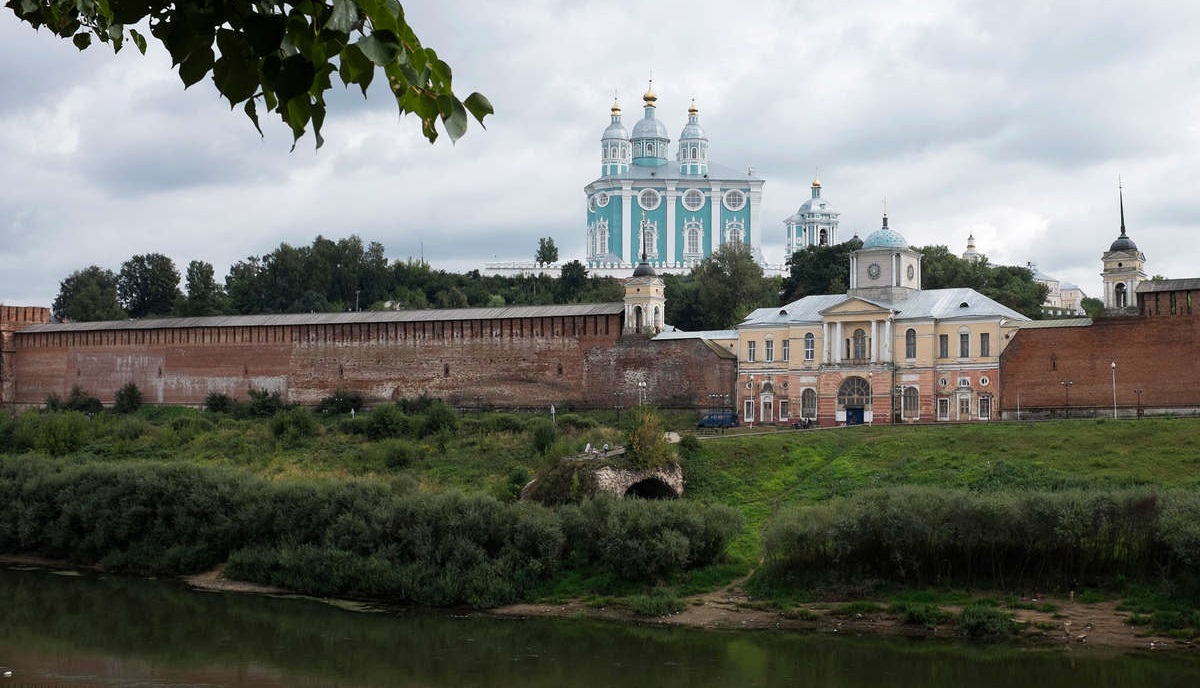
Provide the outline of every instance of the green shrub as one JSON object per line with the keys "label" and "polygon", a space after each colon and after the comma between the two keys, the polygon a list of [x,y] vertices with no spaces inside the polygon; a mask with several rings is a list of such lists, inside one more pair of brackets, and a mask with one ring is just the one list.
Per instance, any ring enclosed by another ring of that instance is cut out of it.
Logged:
{"label": "green shrub", "polygon": [[88,416],[79,411],[63,411],[44,415],[31,411],[18,417],[13,432],[14,444],[18,449],[32,450],[55,456],[62,456],[79,450],[92,438],[92,427]]}
{"label": "green shrub", "polygon": [[324,414],[346,414],[359,411],[364,407],[364,396],[360,392],[348,390],[336,390],[334,393],[322,399],[316,407],[316,412]]}
{"label": "green shrub", "polygon": [[48,395],[46,402],[47,409],[54,412],[65,411],[75,411],[90,415],[95,415],[103,412],[103,406],[99,399],[89,394],[79,385],[74,385],[65,401],[54,394]]}
{"label": "green shrub", "polygon": [[412,422],[409,416],[404,413],[397,404],[385,404],[374,408],[368,413],[363,427],[368,437],[374,440],[407,436],[411,435]]}
{"label": "green shrub", "polygon": [[394,438],[379,441],[375,448],[382,463],[389,469],[397,470],[410,466],[418,454],[416,448],[409,440]]}
{"label": "green shrub", "polygon": [[204,410],[214,413],[232,413],[237,405],[235,400],[225,393],[211,392],[205,397]]}
{"label": "green shrub", "polygon": [[508,413],[490,413],[485,415],[480,424],[480,429],[485,432],[514,433],[524,432],[526,429],[526,419],[516,414]]}
{"label": "green shrub", "polygon": [[118,413],[125,414],[136,412],[141,407],[143,400],[143,395],[141,391],[135,383],[129,382],[120,388],[115,394],[114,411]]}
{"label": "green shrub", "polygon": [[628,598],[627,603],[631,610],[639,616],[648,617],[661,617],[679,613],[685,608],[684,601],[669,591],[661,588],[656,588],[649,594],[635,595]]}
{"label": "green shrub", "polygon": [[1000,640],[1013,636],[1017,630],[1017,626],[1011,615],[991,606],[973,604],[964,608],[960,614],[958,624],[960,631],[969,638],[990,641]]}
{"label": "green shrub", "polygon": [[426,407],[423,413],[424,417],[420,432],[420,437],[427,437],[433,435],[454,433],[459,427],[459,420],[456,412],[440,400],[433,400]]}
{"label": "green shrub", "polygon": [[931,629],[948,622],[953,618],[950,613],[933,604],[910,602],[898,602],[888,607],[888,612],[899,617],[903,624],[921,626]]}
{"label": "green shrub", "polygon": [[279,391],[248,389],[249,400],[244,410],[248,416],[256,418],[270,418],[284,409],[285,405]]}
{"label": "green shrub", "polygon": [[285,445],[291,447],[298,446],[318,433],[319,427],[316,421],[308,410],[304,408],[294,408],[277,412],[271,419],[271,430],[274,437]]}
{"label": "green shrub", "polygon": [[551,421],[543,419],[533,422],[530,432],[530,442],[532,451],[536,454],[544,456],[548,454],[550,450],[555,444],[559,437],[557,428]]}

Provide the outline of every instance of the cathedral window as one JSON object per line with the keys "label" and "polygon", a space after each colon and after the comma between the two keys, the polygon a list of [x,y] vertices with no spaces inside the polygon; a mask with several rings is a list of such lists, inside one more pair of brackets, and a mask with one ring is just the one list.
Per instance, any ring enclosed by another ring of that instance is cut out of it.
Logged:
{"label": "cathedral window", "polygon": [[725,192],[723,202],[726,208],[731,211],[739,211],[746,205],[746,196],[743,191],[736,189],[732,189]]}
{"label": "cathedral window", "polygon": [[655,223],[643,222],[641,232],[641,244],[642,254],[649,258],[657,258],[657,229]]}
{"label": "cathedral window", "polygon": [[702,224],[694,220],[690,220],[684,223],[684,233],[685,243],[684,250],[685,256],[692,257],[699,257],[702,252],[701,246],[703,231]]}
{"label": "cathedral window", "polygon": [[905,332],[905,356],[909,359],[916,359],[916,330],[911,328]]}
{"label": "cathedral window", "polygon": [[724,231],[724,239],[723,243],[730,244],[739,244],[743,243],[743,224],[739,221],[728,221]]}
{"label": "cathedral window", "polygon": [[704,204],[704,197],[703,192],[698,189],[689,189],[684,192],[682,199],[682,203],[685,209],[694,212],[700,210]]}
{"label": "cathedral window", "polygon": [[607,206],[609,201],[609,195],[605,192],[599,192],[595,194],[596,206],[602,208]]}
{"label": "cathedral window", "polygon": [[638,202],[640,207],[645,210],[650,211],[657,209],[661,203],[661,196],[657,190],[653,189],[643,189],[638,196]]}
{"label": "cathedral window", "polygon": [[607,221],[602,219],[596,223],[594,234],[594,254],[601,255],[608,252],[609,237],[609,233]]}

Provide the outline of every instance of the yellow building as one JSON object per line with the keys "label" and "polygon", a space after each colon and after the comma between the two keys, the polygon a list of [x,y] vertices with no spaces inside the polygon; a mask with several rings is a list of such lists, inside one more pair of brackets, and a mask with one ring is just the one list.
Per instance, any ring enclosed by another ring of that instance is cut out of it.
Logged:
{"label": "yellow building", "polygon": [[886,215],[881,229],[871,234],[851,257],[849,289],[846,294],[808,296],[779,307],[754,310],[738,327],[738,412],[743,424],[798,424],[808,421],[820,425],[990,420],[995,412],[994,401],[999,395],[998,359],[1001,352],[1025,316],[969,288],[921,290],[921,254],[910,248],[902,235],[888,228]]}

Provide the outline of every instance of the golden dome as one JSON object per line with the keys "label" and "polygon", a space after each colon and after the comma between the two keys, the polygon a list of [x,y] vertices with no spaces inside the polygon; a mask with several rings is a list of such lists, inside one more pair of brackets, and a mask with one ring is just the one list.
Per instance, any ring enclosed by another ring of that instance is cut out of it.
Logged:
{"label": "golden dome", "polygon": [[693,115],[698,114],[698,109],[696,108],[694,98],[693,98],[690,106],[688,110],[688,115]]}
{"label": "golden dome", "polygon": [[621,109],[618,103],[618,99],[614,97],[614,101],[611,110],[611,114],[615,116],[621,114]]}
{"label": "golden dome", "polygon": [[645,106],[654,107],[657,100],[657,96],[653,90],[653,81],[652,78],[649,82],[648,91],[643,95]]}
{"label": "golden dome", "polygon": [[814,176],[814,179],[812,183],[812,187],[815,188],[819,188],[821,187],[821,183],[818,176]]}

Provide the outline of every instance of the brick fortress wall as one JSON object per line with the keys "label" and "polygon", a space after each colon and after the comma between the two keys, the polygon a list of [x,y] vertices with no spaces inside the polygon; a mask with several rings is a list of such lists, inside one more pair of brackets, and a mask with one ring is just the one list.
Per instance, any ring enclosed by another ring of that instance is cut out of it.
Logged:
{"label": "brick fortress wall", "polygon": [[172,320],[156,321],[154,328],[108,324],[105,329],[72,329],[26,332],[14,338],[11,407],[15,410],[42,405],[49,394],[66,395],[75,384],[109,404],[122,385],[132,382],[142,390],[146,403],[198,405],[213,391],[244,400],[250,389],[279,391],[287,401],[311,405],[338,389],[359,391],[373,403],[428,394],[459,406],[490,405],[503,408],[573,405],[583,407],[631,406],[638,402],[638,382],[645,382],[645,401],[701,404],[710,392],[729,392],[737,362],[721,355],[699,340],[655,343],[640,335],[622,336],[623,315],[612,314],[485,319],[259,325],[171,326]]}
{"label": "brick fortress wall", "polygon": [[[1101,319],[1088,326],[1019,330],[1001,355],[1002,409],[1006,418],[1015,416],[1019,396],[1022,417],[1059,417],[1066,414],[1068,393],[1071,415],[1111,415],[1113,407],[1113,374],[1111,363],[1116,362],[1116,401],[1119,416],[1134,415],[1140,398],[1133,390],[1141,388],[1140,401],[1142,408],[1166,412],[1188,412],[1200,406],[1200,368],[1194,360],[1200,338],[1200,317],[1131,317]],[[1069,392],[1059,383],[1071,381]]]}
{"label": "brick fortress wall", "polygon": [[15,378],[13,374],[13,356],[15,349],[15,332],[31,325],[48,323],[50,319],[50,309],[42,307],[0,306],[0,407],[13,400],[15,393]]}

